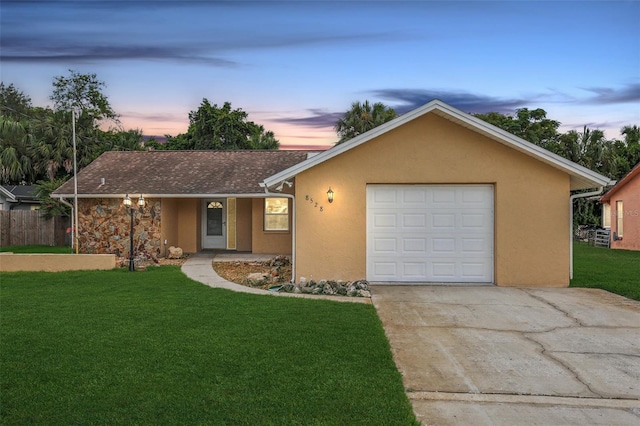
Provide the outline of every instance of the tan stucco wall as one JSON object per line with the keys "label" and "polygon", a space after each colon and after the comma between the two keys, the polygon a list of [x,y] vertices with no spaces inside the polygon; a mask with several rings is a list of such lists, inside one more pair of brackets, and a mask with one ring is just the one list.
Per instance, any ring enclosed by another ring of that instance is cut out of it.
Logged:
{"label": "tan stucco wall", "polygon": [[292,201],[289,199],[289,231],[284,232],[264,231],[264,199],[252,199],[252,253],[282,254],[291,254],[292,250],[292,237],[291,233],[292,225]]}
{"label": "tan stucco wall", "polygon": [[623,201],[623,235],[622,239],[615,241],[611,240],[611,248],[617,249],[640,250],[640,174],[636,176],[611,196],[610,205],[611,203],[611,228],[612,234],[617,231],[617,216],[616,201],[620,200]]}
{"label": "tan stucco wall", "polygon": [[242,198],[238,198],[236,201],[236,250],[242,252],[250,252],[252,249],[252,206],[253,202],[252,199]]}
{"label": "tan stucco wall", "polygon": [[199,251],[201,247],[201,227],[200,222],[202,214],[202,200],[198,199],[178,199],[178,219],[177,223],[178,235],[178,246],[186,253],[195,253]]}
{"label": "tan stucco wall", "polygon": [[[168,253],[168,248],[172,246],[178,246],[178,229],[177,225],[178,221],[178,200],[174,199],[161,199],[162,219],[161,228],[162,256],[166,256]],[[167,244],[163,244],[165,240]]]}
{"label": "tan stucco wall", "polygon": [[[495,184],[494,282],[503,286],[567,286],[569,282],[569,219],[568,202],[570,183],[568,175],[490,139],[433,114],[428,114],[417,119],[298,175],[296,179],[297,232],[296,239],[296,278],[333,279],[358,279],[366,277],[366,185],[380,183],[403,184]],[[329,205],[326,195],[329,186],[335,191],[335,201]],[[307,196],[318,202],[318,206],[308,200]]]}
{"label": "tan stucco wall", "polygon": [[111,254],[22,254],[2,253],[0,256],[0,272],[30,271],[38,271],[55,272],[77,270],[107,270],[116,268],[116,260],[115,255]]}

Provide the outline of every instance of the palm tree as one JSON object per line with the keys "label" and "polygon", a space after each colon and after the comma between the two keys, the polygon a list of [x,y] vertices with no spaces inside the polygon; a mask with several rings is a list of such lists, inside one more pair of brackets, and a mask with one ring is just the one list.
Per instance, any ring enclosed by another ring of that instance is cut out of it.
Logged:
{"label": "palm tree", "polygon": [[35,171],[30,150],[30,135],[24,123],[11,120],[4,116],[0,116],[0,176],[2,183],[11,183],[18,184],[22,182],[31,183],[35,180]]}
{"label": "palm tree", "polygon": [[345,113],[343,117],[335,124],[335,129],[340,139],[336,144],[342,143],[368,131],[397,117],[397,113],[391,108],[379,102],[372,105],[367,100],[363,103],[357,102],[352,103],[351,109]]}

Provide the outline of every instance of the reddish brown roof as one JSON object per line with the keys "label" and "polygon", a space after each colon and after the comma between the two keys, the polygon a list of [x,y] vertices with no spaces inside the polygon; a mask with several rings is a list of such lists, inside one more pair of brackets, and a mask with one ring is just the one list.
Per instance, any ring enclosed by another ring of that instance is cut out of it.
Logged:
{"label": "reddish brown roof", "polygon": [[[230,194],[250,194],[265,193],[259,185],[264,179],[303,161],[307,158],[308,151],[244,151],[146,151],[124,152],[120,151],[106,152],[78,173],[78,195],[98,195],[145,194],[149,195]],[[73,196],[74,192],[73,178],[52,193],[58,196]],[[101,185],[101,178],[105,179],[105,184]]]}
{"label": "reddish brown roof", "polygon": [[640,175],[640,163],[637,163],[630,172],[626,175],[615,185],[611,188],[604,194],[600,200],[601,204],[609,203],[612,196],[619,190],[627,184],[637,176]]}

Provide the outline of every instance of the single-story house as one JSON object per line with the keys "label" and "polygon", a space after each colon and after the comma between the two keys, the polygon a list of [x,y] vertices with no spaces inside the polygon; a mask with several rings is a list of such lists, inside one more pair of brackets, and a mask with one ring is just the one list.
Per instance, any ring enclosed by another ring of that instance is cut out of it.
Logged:
{"label": "single-story house", "polygon": [[602,227],[611,229],[610,238],[611,238],[610,247],[614,249],[640,250],[640,162],[632,170],[602,196],[600,201],[603,205]]}
{"label": "single-story house", "polygon": [[37,189],[35,186],[27,185],[0,185],[0,210],[34,210],[38,208],[41,202],[36,197],[35,193]]}
{"label": "single-story house", "polygon": [[[353,139],[316,155],[301,151],[256,151],[106,152],[78,174],[79,228],[81,252],[128,254],[129,217],[121,203],[126,194],[147,199],[146,207],[135,215],[136,250],[162,257],[168,245],[179,246],[189,253],[212,248],[260,253],[292,253],[295,279],[363,279],[386,283],[429,282],[446,283],[477,282],[508,286],[568,286],[570,277],[571,249],[570,191],[605,187],[610,179],[547,151],[442,102],[435,100]],[[74,199],[73,182],[67,182],[53,193],[55,197]]]}

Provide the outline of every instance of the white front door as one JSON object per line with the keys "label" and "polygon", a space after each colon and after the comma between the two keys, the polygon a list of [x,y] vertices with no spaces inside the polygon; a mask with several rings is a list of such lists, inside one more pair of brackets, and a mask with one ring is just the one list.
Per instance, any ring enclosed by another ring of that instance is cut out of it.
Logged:
{"label": "white front door", "polygon": [[367,277],[368,281],[389,282],[476,282],[493,283],[493,185],[367,185]]}
{"label": "white front door", "polygon": [[205,200],[203,207],[203,249],[226,249],[226,199],[212,199],[210,200]]}

